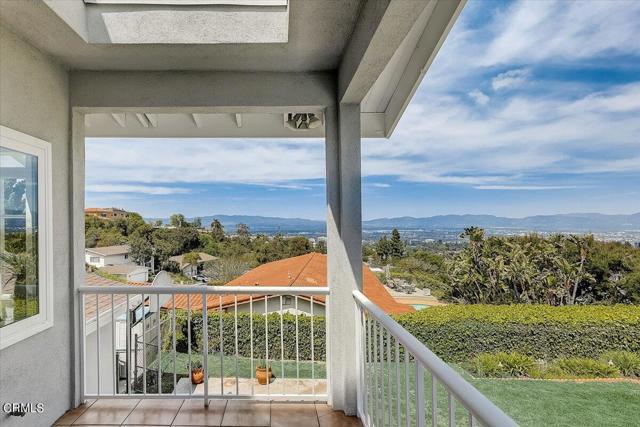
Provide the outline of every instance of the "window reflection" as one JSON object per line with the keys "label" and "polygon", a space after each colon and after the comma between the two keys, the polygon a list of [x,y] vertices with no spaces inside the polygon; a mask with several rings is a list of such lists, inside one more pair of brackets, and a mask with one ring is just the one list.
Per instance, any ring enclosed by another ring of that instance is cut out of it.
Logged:
{"label": "window reflection", "polygon": [[0,328],[38,314],[39,309],[38,296],[38,164],[36,156],[1,147],[0,156],[0,223]]}

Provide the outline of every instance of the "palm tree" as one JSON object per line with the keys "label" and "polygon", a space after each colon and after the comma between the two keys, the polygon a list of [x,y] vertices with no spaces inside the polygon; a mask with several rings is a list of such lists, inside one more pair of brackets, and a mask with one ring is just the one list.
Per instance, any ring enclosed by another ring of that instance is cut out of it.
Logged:
{"label": "palm tree", "polygon": [[199,262],[201,259],[200,253],[196,252],[191,252],[186,254],[185,254],[183,258],[183,262],[187,263],[191,268],[191,272],[193,276],[197,273],[197,269]]}

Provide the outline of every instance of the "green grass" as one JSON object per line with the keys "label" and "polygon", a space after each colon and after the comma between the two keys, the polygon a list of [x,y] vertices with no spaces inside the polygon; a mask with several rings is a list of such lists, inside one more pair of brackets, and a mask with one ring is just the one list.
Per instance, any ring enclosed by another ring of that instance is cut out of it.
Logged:
{"label": "green grass", "polygon": [[595,382],[579,383],[573,381],[561,382],[542,380],[520,380],[474,379],[472,383],[491,400],[508,414],[522,427],[564,427],[569,426],[592,427],[610,427],[634,426],[640,424],[640,384],[624,383],[599,383]]}
{"label": "green grass", "polygon": [[[474,379],[459,367],[455,367],[461,374],[522,427],[617,427],[638,425],[640,410],[640,384],[624,383],[580,383],[573,381],[560,382],[544,380],[490,379]],[[377,396],[369,396],[369,407],[373,408],[374,401],[384,402],[384,425],[388,425],[389,409],[391,408],[391,427],[398,425],[397,406],[400,402],[400,427],[405,425],[406,408],[404,363],[400,365],[400,388],[398,393],[395,364],[391,366],[391,394],[388,387],[389,376],[385,373],[380,379],[380,370],[371,370],[385,385],[384,398]],[[438,383],[437,395],[438,426],[448,426],[448,395],[442,385]],[[409,363],[409,401],[410,425],[415,425],[415,379],[414,364]],[[428,373],[424,377],[425,400],[425,411],[427,425],[431,425],[431,379]],[[456,426],[469,426],[468,412],[456,401]],[[379,403],[378,410],[373,411],[375,417],[381,417],[382,409]]]}
{"label": "green grass", "polygon": [[[285,360],[283,365],[280,360],[270,360],[269,364],[272,368],[273,374],[279,378],[296,378],[296,369],[299,369],[299,378],[312,378],[312,362],[308,361],[300,361],[297,368],[295,360]],[[234,355],[225,355],[221,360],[220,353],[211,353],[208,358],[208,371],[210,377],[220,377],[221,365],[225,378],[231,378],[236,376],[236,359]],[[253,371],[251,370],[251,358],[237,357],[238,367],[237,373],[239,378],[253,378],[255,375],[255,369],[258,364],[265,362],[258,359],[253,360]],[[189,359],[188,354],[182,353],[176,353],[176,374],[188,374]],[[162,372],[173,373],[173,352],[163,352],[162,357]],[[326,366],[324,362],[313,362],[313,377],[317,379],[326,378]],[[196,361],[202,362],[203,359],[201,354],[192,354],[191,359],[192,363]],[[153,369],[157,366],[155,362],[149,364],[149,368]],[[282,369],[284,364],[284,377]]]}

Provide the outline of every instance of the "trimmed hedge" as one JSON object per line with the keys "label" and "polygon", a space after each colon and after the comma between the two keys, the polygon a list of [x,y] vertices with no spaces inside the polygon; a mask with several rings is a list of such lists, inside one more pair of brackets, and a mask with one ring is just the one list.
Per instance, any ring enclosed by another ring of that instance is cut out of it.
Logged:
{"label": "trimmed hedge", "polygon": [[[238,313],[238,354],[243,357],[251,357],[251,322],[253,322],[253,355],[255,359],[265,358],[265,316],[260,314]],[[279,360],[281,356],[280,323],[281,319],[279,313],[267,314],[267,333],[269,358]],[[284,314],[282,318],[284,353],[285,360],[296,360],[296,316],[292,314]],[[299,360],[311,360],[311,331],[312,317],[303,315],[298,315],[298,336]],[[326,337],[325,318],[321,316],[313,316],[313,324],[314,360],[323,361],[326,357]],[[235,329],[233,313],[222,313],[222,349],[225,355],[235,355]],[[188,319],[186,310],[176,310],[176,350],[185,354],[188,350]],[[203,334],[202,311],[193,310],[191,314],[191,352],[202,352]],[[216,312],[208,312],[208,319],[209,353],[220,352],[220,314]],[[172,346],[170,327],[170,313],[164,313],[162,337],[164,350],[170,350]]]}
{"label": "trimmed hedge", "polygon": [[640,306],[615,305],[611,306],[568,306],[556,307],[545,305],[447,305],[396,316],[397,321],[445,361],[462,362],[482,353],[515,352],[547,360],[574,357],[598,357],[605,352],[615,350],[621,351],[640,352]]}

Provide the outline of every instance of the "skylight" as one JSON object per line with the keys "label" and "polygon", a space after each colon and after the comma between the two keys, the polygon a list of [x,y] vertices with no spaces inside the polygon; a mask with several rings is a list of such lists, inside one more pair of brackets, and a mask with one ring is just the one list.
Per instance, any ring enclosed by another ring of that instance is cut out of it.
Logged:
{"label": "skylight", "polygon": [[288,39],[288,0],[85,0],[89,43],[100,44],[230,44],[253,43],[286,43]]}

